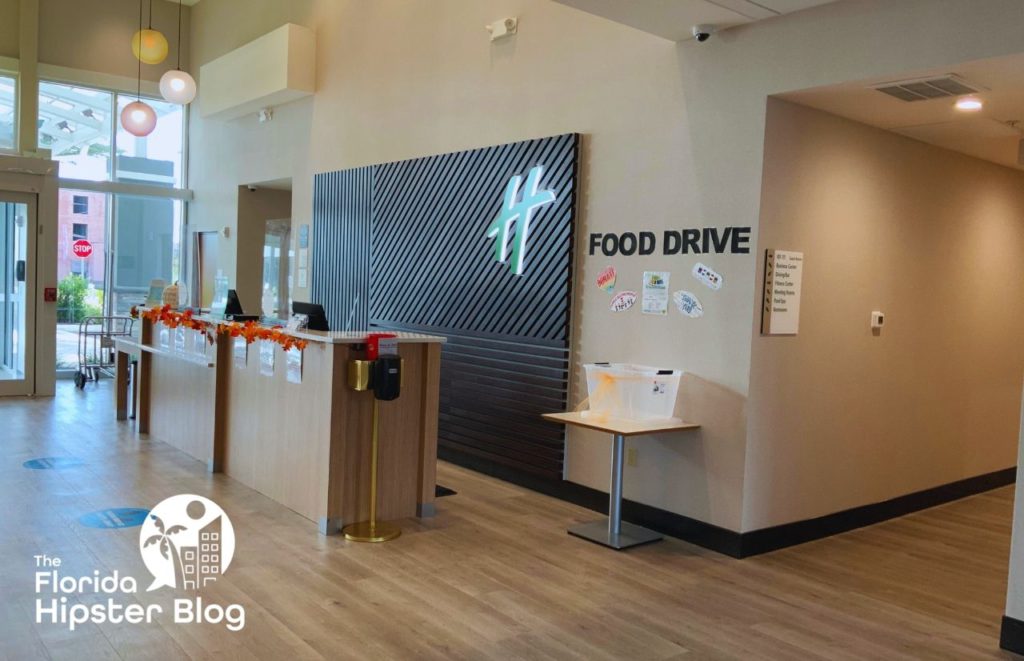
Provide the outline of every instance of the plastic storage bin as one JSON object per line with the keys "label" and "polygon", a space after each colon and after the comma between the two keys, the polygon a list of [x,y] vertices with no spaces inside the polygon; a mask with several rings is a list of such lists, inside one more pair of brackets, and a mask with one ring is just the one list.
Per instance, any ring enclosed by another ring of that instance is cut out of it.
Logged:
{"label": "plastic storage bin", "polygon": [[683,371],[623,363],[595,363],[584,365],[587,381],[589,404],[589,410],[584,412],[584,416],[607,417],[631,420],[672,420],[677,397],[679,384]]}

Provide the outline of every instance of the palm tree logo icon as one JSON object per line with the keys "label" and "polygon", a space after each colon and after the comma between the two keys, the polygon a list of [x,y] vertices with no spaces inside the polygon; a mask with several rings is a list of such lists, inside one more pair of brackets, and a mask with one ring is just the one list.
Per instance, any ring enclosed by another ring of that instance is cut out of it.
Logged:
{"label": "palm tree logo icon", "polygon": [[171,537],[187,529],[182,525],[175,525],[165,529],[165,525],[160,517],[150,514],[149,518],[151,519],[159,532],[148,537],[144,543],[143,548],[159,543],[159,549],[162,557],[171,561],[174,569],[175,585],[184,585],[181,576],[181,563],[179,551]]}
{"label": "palm tree logo icon", "polygon": [[204,497],[190,494],[181,494],[164,500],[153,509],[140,531],[140,552],[144,562],[154,579],[148,592],[164,586],[182,590],[195,591],[217,580],[228,567],[233,557],[235,542],[233,527],[227,514],[214,502]]}

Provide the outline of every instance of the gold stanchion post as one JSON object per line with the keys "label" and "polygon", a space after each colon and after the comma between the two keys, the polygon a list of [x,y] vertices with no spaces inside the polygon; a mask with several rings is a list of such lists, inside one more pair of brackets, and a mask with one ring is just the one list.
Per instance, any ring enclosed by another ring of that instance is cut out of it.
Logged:
{"label": "gold stanchion post", "polygon": [[401,533],[401,528],[391,523],[377,521],[378,463],[379,444],[378,435],[379,402],[375,397],[373,401],[372,420],[370,483],[370,506],[369,520],[347,525],[341,530],[347,540],[362,542],[383,542],[397,538]]}

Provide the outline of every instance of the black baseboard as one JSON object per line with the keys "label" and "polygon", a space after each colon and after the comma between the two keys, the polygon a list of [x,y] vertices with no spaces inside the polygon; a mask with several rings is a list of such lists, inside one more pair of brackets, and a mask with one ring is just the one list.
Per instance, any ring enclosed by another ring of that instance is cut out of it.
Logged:
{"label": "black baseboard", "polygon": [[815,518],[744,533],[740,557],[749,557],[827,537],[877,523],[1011,484],[1015,483],[1016,467],[1001,470],[894,498],[886,501],[858,507]]}
{"label": "black baseboard", "polygon": [[1003,616],[1000,637],[1000,647],[1005,650],[1024,656],[1024,622],[1007,616]]}
{"label": "black baseboard", "polygon": [[[745,533],[735,532],[675,513],[629,500],[623,500],[623,519],[705,548],[736,558],[745,558],[808,542],[870,525],[1011,484],[1015,483],[1016,467],[1001,470],[895,498],[884,502],[867,505],[811,519]],[[608,496],[606,492],[563,480],[556,481],[458,451],[440,448],[438,458],[604,514],[608,512]]]}

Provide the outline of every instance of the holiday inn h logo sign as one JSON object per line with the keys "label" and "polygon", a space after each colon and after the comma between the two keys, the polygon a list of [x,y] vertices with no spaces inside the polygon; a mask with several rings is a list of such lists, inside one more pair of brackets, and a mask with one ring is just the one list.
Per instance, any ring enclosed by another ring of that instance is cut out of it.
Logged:
{"label": "holiday inn h logo sign", "polygon": [[552,190],[539,190],[540,180],[543,174],[543,166],[538,165],[530,169],[524,187],[522,175],[513,176],[507,184],[500,214],[490,225],[486,236],[495,240],[494,250],[495,260],[500,263],[510,263],[511,270],[516,275],[523,275],[531,220],[535,210],[556,201],[557,195]]}

